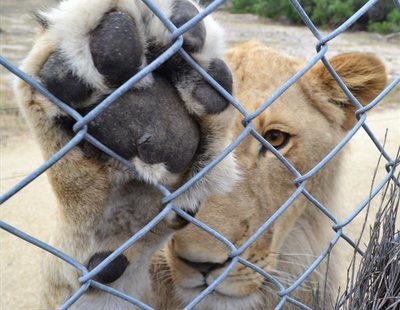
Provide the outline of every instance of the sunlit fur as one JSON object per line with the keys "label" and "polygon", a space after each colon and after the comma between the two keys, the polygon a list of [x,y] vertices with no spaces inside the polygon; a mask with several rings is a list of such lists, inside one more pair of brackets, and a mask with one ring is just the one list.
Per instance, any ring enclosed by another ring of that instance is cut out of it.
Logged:
{"label": "sunlit fur", "polygon": [[[302,79],[292,86],[271,106],[254,120],[254,128],[262,135],[273,128],[288,133],[291,137],[287,145],[280,149],[281,154],[303,174],[311,170],[338,144],[356,121],[354,114],[355,110],[322,63],[318,63]],[[237,246],[242,245],[295,192],[294,175],[269,151],[263,152],[260,142],[250,136],[240,144],[236,151],[243,177],[232,192],[226,195],[213,196],[204,203],[196,217],[220,233]],[[287,288],[298,278],[324,250],[335,235],[331,221],[301,194],[269,229],[240,256],[259,266],[274,276]],[[211,270],[204,278],[201,273],[185,264],[180,258],[195,262],[223,263],[228,260],[229,248],[191,223],[176,234],[171,242],[155,257],[152,269],[153,285],[159,293],[161,309],[176,309],[187,304],[219,276],[227,265]],[[305,61],[290,57],[256,42],[250,42],[231,49],[226,55],[235,79],[235,97],[250,111],[254,111],[285,82],[305,65]],[[273,309],[280,300],[274,285],[252,270],[239,264],[219,286],[216,290],[199,304],[195,309]],[[331,62],[345,83],[362,104],[366,104],[380,93],[387,81],[384,65],[375,56],[363,53],[352,53],[333,57]],[[340,260],[331,256],[328,272],[324,262],[291,296],[315,308],[328,309],[336,296],[338,285],[337,277]],[[338,154],[328,165],[306,182],[306,189],[333,213],[342,206],[336,204],[335,197],[336,177],[339,171],[342,154]],[[241,116],[237,114],[235,136],[242,131]]]}
{"label": "sunlit fur", "polygon": [[[112,160],[102,161],[86,156],[80,147],[75,147],[48,171],[49,179],[58,201],[58,213],[56,219],[56,229],[52,234],[50,244],[86,266],[94,253],[114,251],[153,219],[164,207],[161,202],[163,197],[157,189],[138,180],[126,167]],[[40,71],[53,52],[59,52],[75,76],[92,88],[94,95],[80,105],[89,106],[113,91],[96,68],[90,51],[90,36],[106,13],[114,10],[124,12],[134,19],[144,48],[148,48],[146,39],[150,37],[157,39],[160,44],[170,41],[170,33],[161,22],[141,0],[66,0],[60,2],[55,8],[35,14],[42,27],[29,54],[23,62],[21,69],[40,82]],[[209,142],[201,155],[185,173],[177,175],[168,171],[163,163],[148,165],[137,159],[131,161],[140,178],[152,183],[161,182],[173,189],[184,183],[220,153],[231,141],[234,110],[230,107],[215,115],[209,115],[202,111],[195,111],[198,104],[192,94],[197,81],[188,76],[175,85],[190,113],[195,114],[203,135],[207,136]],[[130,263],[122,276],[109,285],[150,305],[154,303],[148,270],[151,256],[167,241],[176,228],[176,218],[173,213],[123,253]],[[72,139],[57,121],[59,117],[67,115],[53,103],[19,79],[16,84],[16,97],[19,105],[38,141],[46,161]],[[42,309],[54,309],[60,306],[82,286],[79,280],[81,272],[53,255],[46,254],[43,271],[44,283],[41,297]],[[232,154],[225,161],[189,190],[175,200],[175,205],[194,212],[202,199],[213,193],[221,193],[231,189],[233,180],[238,179],[237,166]],[[222,29],[208,16],[204,21],[207,35],[203,48],[191,56],[206,69],[214,59],[224,57],[224,42]],[[88,309],[125,309],[132,308],[131,304],[115,296],[90,289],[71,308]],[[171,17],[174,0],[155,0],[154,2],[165,15]],[[136,84],[135,88],[152,87],[152,73]],[[147,65],[145,55],[131,55],[142,59],[142,67]]]}

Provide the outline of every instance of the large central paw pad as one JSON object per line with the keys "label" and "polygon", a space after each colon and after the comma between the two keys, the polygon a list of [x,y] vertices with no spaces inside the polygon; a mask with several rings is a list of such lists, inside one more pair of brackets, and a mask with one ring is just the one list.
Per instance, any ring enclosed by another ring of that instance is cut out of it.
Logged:
{"label": "large central paw pad", "polygon": [[188,113],[180,97],[169,81],[161,76],[155,75],[152,87],[140,90],[134,89],[124,95],[107,109],[89,125],[89,132],[95,137],[124,158],[133,159],[137,157],[145,163],[151,165],[163,163],[170,172],[175,173],[182,172],[188,168],[197,150],[200,137],[198,125]]}
{"label": "large central paw pad", "polygon": [[[145,177],[152,181],[162,181],[166,174],[178,174],[193,175],[223,150],[230,141],[229,131],[233,118],[228,102],[176,53],[172,58],[137,83],[108,107],[93,121],[88,124],[89,133],[124,158],[130,160]],[[58,8],[42,15],[41,19],[47,19],[44,34],[52,44],[52,48],[37,74],[42,83],[56,96],[85,115],[117,88],[126,82],[172,45],[171,35],[158,18],[141,1],[113,0],[89,1],[67,0],[60,3]],[[223,46],[221,29],[208,17],[183,35],[184,42],[182,47],[219,83],[228,91],[232,92],[232,75],[222,59]],[[154,1],[178,28],[199,13],[198,7],[189,0]],[[224,174],[227,179],[236,172],[232,158],[220,165],[218,174]],[[71,130],[73,124],[72,119],[65,115],[58,115],[55,119]],[[82,149],[88,157],[94,152],[87,152],[86,144]],[[212,173],[207,183],[212,189]],[[160,170],[149,175],[151,169]]]}

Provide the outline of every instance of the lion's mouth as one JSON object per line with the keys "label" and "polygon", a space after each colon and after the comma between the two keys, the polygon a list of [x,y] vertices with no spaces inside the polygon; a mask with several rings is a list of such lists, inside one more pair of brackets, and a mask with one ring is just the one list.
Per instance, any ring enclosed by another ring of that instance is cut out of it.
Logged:
{"label": "lion's mouth", "polygon": [[[204,283],[197,286],[191,287],[180,287],[183,291],[187,292],[194,296],[196,296],[200,294],[210,286],[205,281]],[[218,285],[209,295],[210,296],[219,297],[217,298],[232,299],[241,298],[244,296],[240,296],[233,293],[222,292],[222,291],[218,289]]]}

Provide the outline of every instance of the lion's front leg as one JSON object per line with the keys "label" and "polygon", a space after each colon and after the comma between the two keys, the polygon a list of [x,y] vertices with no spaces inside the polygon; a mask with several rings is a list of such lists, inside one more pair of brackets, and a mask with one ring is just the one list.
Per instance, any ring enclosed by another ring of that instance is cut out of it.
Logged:
{"label": "lion's front leg", "polygon": [[[215,158],[230,142],[230,128],[233,121],[232,109],[226,100],[213,90],[178,54],[128,87],[121,95],[106,106],[87,125],[88,133],[112,151],[130,163],[129,167],[83,140],[49,171],[50,180],[59,201],[60,211],[59,225],[53,236],[53,244],[89,270],[93,269],[164,210],[162,193],[154,187],[154,183],[161,183],[171,191],[176,189]],[[32,125],[47,159],[64,146],[84,127],[75,128],[83,118],[107,101],[108,96],[142,70],[171,44],[168,31],[161,28],[156,16],[140,2],[124,0],[117,1],[107,0],[65,0],[57,8],[41,15],[44,28],[23,66],[23,70],[37,79],[57,97],[82,115],[77,120],[62,111],[47,99],[22,82],[18,82],[17,91],[19,104]],[[91,279],[148,303],[152,302],[148,270],[151,256],[161,247],[176,229],[185,224],[180,218],[166,217]],[[232,86],[231,73],[221,58],[220,52],[210,48],[210,35],[216,43],[222,42],[222,37],[206,21],[184,35],[184,48],[229,92]],[[190,190],[173,202],[179,206],[195,212],[201,200],[214,193],[228,190],[236,175],[236,167],[232,157],[228,157]],[[67,296],[77,291],[82,284],[78,281],[82,273],[50,256],[46,268],[47,285],[44,300],[52,307],[61,306]],[[89,309],[127,307],[129,303],[91,287],[74,305],[79,308]],[[157,2],[178,27],[199,12],[192,2],[172,0]]]}

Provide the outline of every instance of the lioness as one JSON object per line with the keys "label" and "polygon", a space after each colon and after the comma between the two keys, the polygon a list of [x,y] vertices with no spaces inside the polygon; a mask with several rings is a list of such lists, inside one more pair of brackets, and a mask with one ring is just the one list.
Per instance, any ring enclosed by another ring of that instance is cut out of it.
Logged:
{"label": "lioness", "polygon": [[[49,170],[49,179],[59,203],[59,214],[56,231],[52,235],[51,244],[81,264],[72,266],[49,254],[44,263],[45,284],[41,298],[44,309],[53,309],[63,305],[81,309],[130,309],[133,304],[100,290],[104,284],[150,305],[155,303],[148,273],[151,257],[168,239],[174,231],[187,223],[172,212],[159,219],[159,223],[101,270],[88,282],[80,283],[79,278],[97,266],[114,251],[163,211],[165,206],[162,202],[165,190],[152,185],[160,183],[171,192],[179,187],[214,159],[231,141],[231,127],[233,123],[233,107],[206,82],[176,53],[181,46],[230,93],[232,89],[232,76],[224,61],[223,32],[210,16],[185,33],[182,39],[172,42],[170,32],[143,2],[138,0],[64,0],[56,8],[36,14],[42,28],[29,55],[23,62],[22,70],[42,83],[56,98],[49,99],[22,81],[18,81],[16,88],[17,100],[38,139],[46,160],[69,143],[76,146]],[[228,191],[238,174],[234,158],[230,153],[224,160],[201,180],[173,201],[174,205],[195,213],[201,201],[213,193]],[[156,0],[155,4],[178,28],[200,12],[196,3],[185,0]],[[123,94],[97,115],[93,115],[100,102],[147,66],[153,70],[130,87],[123,86],[118,91]],[[154,62],[165,50],[170,55],[157,68]],[[109,149],[92,147],[95,140],[102,142]],[[93,119],[87,124],[79,124],[85,114]],[[80,289],[86,293],[78,300],[73,295]],[[123,158],[118,160],[111,156],[116,154]]]}
{"label": "lioness", "polygon": [[[49,171],[50,180],[60,204],[57,230],[52,237],[52,244],[83,264],[89,270],[93,269],[113,251],[162,211],[162,194],[151,185],[160,181],[172,192],[217,156],[241,130],[240,117],[235,117],[232,107],[205,82],[176,54],[141,80],[87,125],[88,133],[130,162],[134,168],[134,172],[111,157],[104,149],[100,151],[87,142],[82,141]],[[83,115],[90,113],[110,93],[136,74],[170,46],[170,34],[159,20],[140,0],[65,0],[55,9],[38,15],[43,29],[21,69],[41,81],[53,94]],[[150,259],[169,239],[173,232],[185,223],[172,215],[155,227],[95,276],[94,281],[111,286],[148,304],[164,309],[176,309],[187,303],[216,277],[227,263],[229,250],[191,225],[175,235],[164,251],[156,255],[150,269]],[[231,193],[224,196],[239,179],[234,157],[230,155],[195,186],[173,202],[177,205],[195,214],[202,201],[212,194],[217,194],[204,203],[198,217],[239,246],[294,192],[293,177],[283,165],[253,138],[248,137],[235,152],[240,164],[241,180]],[[318,65],[259,117],[254,120],[255,128],[303,173],[311,169],[344,135],[354,122],[354,111],[344,95],[322,65]],[[290,208],[242,257],[278,276],[284,284],[290,284],[293,277],[309,263],[304,255],[319,255],[332,231],[323,221],[327,219],[303,198],[298,198]],[[253,110],[303,65],[302,61],[283,56],[257,43],[251,43],[229,51],[227,58],[236,80],[235,95],[249,110]],[[42,147],[47,159],[76,136],[74,125],[81,117],[75,114],[74,119],[26,84],[19,82],[17,86],[18,100]],[[268,308],[277,301],[265,279],[246,268],[240,266],[199,306],[208,309],[231,309]],[[184,35],[184,49],[230,93],[233,78],[224,62],[223,32],[211,18],[207,18]],[[331,61],[352,92],[365,104],[385,86],[386,76],[383,65],[371,55],[350,54],[337,57]],[[42,299],[44,308],[57,308],[80,288],[79,278],[82,273],[48,254],[44,272],[46,283]],[[133,306],[123,300],[101,291],[82,287],[88,290],[72,307],[83,309],[125,309]],[[156,0],[156,5],[179,27],[199,12],[195,2],[185,0]],[[327,204],[333,191],[335,165],[331,164],[307,183],[307,188],[320,201]],[[309,302],[312,290],[307,287],[300,294],[301,300]],[[329,275],[331,288],[335,283],[335,272]]]}
{"label": "lioness", "polygon": [[[356,122],[355,109],[322,63],[318,63],[300,80],[286,91],[277,101],[254,120],[254,128],[303,174],[315,167],[341,140]],[[249,137],[235,150],[242,174],[242,179],[229,194],[212,196],[202,205],[195,217],[220,233],[238,247],[251,237],[295,191],[294,176],[282,163],[255,138]],[[277,278],[286,287],[291,286],[329,244],[335,233],[332,229],[333,222],[301,194],[273,225],[240,256],[258,266]],[[163,251],[154,257],[152,269],[153,284],[160,297],[159,309],[178,309],[188,304],[221,274],[230,261],[228,247],[191,223],[176,234]],[[255,110],[275,91],[306,64],[302,60],[290,57],[256,42],[250,42],[228,50],[227,62],[234,75],[234,95],[250,113]],[[238,264],[222,283],[205,299],[199,303],[196,309],[273,309],[280,300],[277,294],[278,290],[272,283],[251,269]],[[330,61],[349,89],[362,104],[368,103],[383,90],[387,79],[384,64],[373,55],[361,53],[350,53],[333,57]],[[341,262],[332,256],[327,274],[326,265],[316,270],[291,296],[313,308],[329,309],[337,294],[339,269],[334,265]],[[335,178],[339,170],[341,154],[338,154],[331,162],[306,183],[306,189],[333,213],[341,206],[335,203]],[[244,129],[239,114],[236,119],[235,136]],[[328,280],[326,289],[324,285],[326,275]],[[285,308],[291,306],[287,301]]]}

